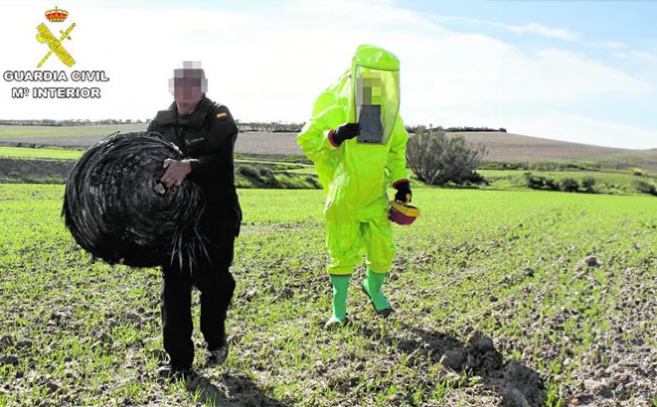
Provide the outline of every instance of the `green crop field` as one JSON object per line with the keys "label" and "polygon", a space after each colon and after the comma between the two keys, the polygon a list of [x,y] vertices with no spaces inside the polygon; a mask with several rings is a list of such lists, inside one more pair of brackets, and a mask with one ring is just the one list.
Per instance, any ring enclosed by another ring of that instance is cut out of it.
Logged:
{"label": "green crop field", "polygon": [[63,159],[76,160],[80,158],[84,152],[83,150],[63,149],[39,148],[9,147],[0,146],[0,157],[5,158],[30,159]]}
{"label": "green crop field", "polygon": [[541,171],[531,170],[527,171],[517,170],[479,170],[478,172],[493,184],[493,188],[518,187],[525,188],[524,174],[529,171],[533,176],[547,177],[559,181],[568,178],[576,180],[581,184],[581,181],[586,178],[593,178],[595,181],[595,188],[597,192],[609,194],[635,194],[637,192],[633,185],[634,182],[640,180],[648,182],[657,182],[657,177],[650,175],[637,176],[628,171]]}
{"label": "green crop field", "polygon": [[[517,191],[417,189],[413,200],[423,214],[411,227],[395,227],[399,251],[386,290],[397,312],[384,321],[378,318],[357,285],[365,274],[360,266],[351,285],[348,310],[352,324],[332,332],[321,327],[329,315],[331,288],[324,270],[328,259],[324,244],[322,191],[239,190],[245,218],[237,244],[234,271],[238,285],[228,321],[231,352],[226,366],[204,367],[200,333],[195,330],[197,379],[189,384],[160,382],[155,371],[163,356],[158,301],[161,278],[158,269],[137,269],[94,262],[76,246],[60,219],[63,186],[0,184],[0,344],[0,405],[203,405],[283,405],[326,406],[377,405],[458,406],[543,405],[657,406],[657,338],[657,272],[655,254],[657,246],[657,199],[646,196],[616,196]],[[493,339],[494,349],[482,335]]]}

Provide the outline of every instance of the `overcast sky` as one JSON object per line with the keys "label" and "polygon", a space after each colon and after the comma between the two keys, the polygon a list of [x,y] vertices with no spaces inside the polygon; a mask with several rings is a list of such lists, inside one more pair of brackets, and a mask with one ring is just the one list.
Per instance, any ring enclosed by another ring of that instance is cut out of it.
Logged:
{"label": "overcast sky", "polygon": [[[56,36],[75,21],[72,40],[62,43],[78,63],[69,69],[52,55],[41,70],[105,70],[111,82],[88,85],[77,83],[26,84],[31,86],[99,86],[103,91],[101,100],[11,99],[11,87],[25,84],[0,82],[1,119],[101,119],[106,118],[147,119],[171,103],[167,80],[182,60],[201,60],[209,80],[209,97],[229,107],[235,117],[243,121],[276,121],[299,122],[307,120],[315,97],[345,71],[358,44],[375,44],[394,52],[401,60],[402,116],[407,124],[504,127],[514,133],[592,144],[629,148],[657,148],[657,30],[654,23],[657,1],[388,1],[384,0],[276,1],[112,1],[77,0],[59,1],[2,1],[5,18],[0,28],[3,45],[0,70],[33,70],[49,49],[36,40],[36,26],[44,21]],[[57,5],[71,14],[65,23],[47,23],[43,12]]]}

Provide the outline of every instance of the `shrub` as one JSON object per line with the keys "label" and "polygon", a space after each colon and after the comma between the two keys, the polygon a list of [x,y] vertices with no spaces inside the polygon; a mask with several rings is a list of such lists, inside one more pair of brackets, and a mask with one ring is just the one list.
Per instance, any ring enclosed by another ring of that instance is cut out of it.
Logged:
{"label": "shrub", "polygon": [[642,169],[634,167],[631,167],[629,170],[634,174],[632,175],[639,176],[644,176],[645,174],[645,173]]}
{"label": "shrub", "polygon": [[259,171],[260,175],[264,177],[270,176],[274,175],[273,174],[272,170],[266,167],[263,167],[259,169]]}
{"label": "shrub", "polygon": [[461,135],[457,135],[450,138],[446,137],[444,132],[421,127],[416,130],[416,134],[410,137],[407,146],[407,161],[410,167],[420,180],[433,185],[444,185],[450,181],[460,185],[476,179],[484,180],[479,174],[474,175],[486,153],[484,145],[473,147],[467,144],[465,138]]}
{"label": "shrub", "polygon": [[[270,172],[270,175],[265,178],[264,181],[264,187],[277,189],[278,188],[283,188],[283,186],[281,182],[275,177],[273,173]],[[283,175],[288,176],[290,175],[286,173],[282,173]]]}
{"label": "shrub", "polygon": [[305,181],[315,188],[317,189],[321,189],[322,187],[318,180],[316,176],[307,176],[306,178],[305,176]]}
{"label": "shrub", "polygon": [[525,172],[523,175],[525,179],[526,185],[528,188],[533,189],[543,189],[544,185],[544,177],[536,177],[530,172]]}
{"label": "shrub", "polygon": [[464,178],[464,184],[469,185],[490,185],[490,184],[482,175],[475,171],[471,173],[471,174]]}
{"label": "shrub", "polygon": [[442,167],[438,177],[438,184],[443,185],[450,181],[460,185],[465,183],[472,179],[478,179],[474,174],[475,170],[477,169],[486,153],[486,148],[482,145],[473,148],[467,144],[465,138],[460,134],[449,139],[448,143],[442,158]]}
{"label": "shrub", "polygon": [[550,178],[545,177],[545,186],[550,190],[555,191],[559,191],[560,189],[560,187],[558,181],[555,180]]}
{"label": "shrub", "polygon": [[437,183],[439,173],[442,167],[441,158],[446,147],[447,141],[444,132],[435,131],[428,131],[421,127],[416,129],[415,135],[409,137],[407,145],[407,160],[408,164],[418,178],[423,181],[432,185]]}
{"label": "shrub", "polygon": [[641,180],[634,180],[633,185],[637,191],[655,196],[657,196],[657,189],[654,184]]}
{"label": "shrub", "polygon": [[591,177],[585,177],[582,181],[582,186],[585,190],[586,193],[596,193],[596,191],[594,187],[596,183],[595,179]]}
{"label": "shrub", "polygon": [[246,165],[241,165],[237,168],[237,172],[247,178],[253,180],[258,181],[262,181],[261,178],[260,174],[258,170],[250,166]]}
{"label": "shrub", "polygon": [[541,190],[546,189],[555,191],[559,191],[560,189],[559,183],[553,179],[541,176],[535,176],[530,172],[525,172],[524,176],[527,187],[534,189]]}
{"label": "shrub", "polygon": [[579,185],[578,181],[572,178],[563,178],[560,182],[560,186],[562,191],[569,192],[577,192],[579,189]]}

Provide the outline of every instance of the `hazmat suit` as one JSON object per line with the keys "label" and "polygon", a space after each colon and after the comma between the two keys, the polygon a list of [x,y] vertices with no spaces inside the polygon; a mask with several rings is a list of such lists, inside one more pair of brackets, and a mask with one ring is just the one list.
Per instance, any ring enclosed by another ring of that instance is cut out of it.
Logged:
{"label": "hazmat suit", "polygon": [[[363,289],[370,298],[377,312],[386,315],[391,311],[390,305],[380,289],[389,270],[396,251],[391,223],[388,218],[390,205],[386,192],[389,185],[403,190],[406,201],[410,201],[410,188],[405,156],[408,134],[399,115],[399,60],[391,53],[372,45],[360,45],[354,55],[351,68],[334,84],[318,97],[313,108],[311,120],[304,126],[297,140],[305,154],[313,161],[327,197],[324,212],[326,220],[326,240],[331,259],[328,269],[334,289],[333,314],[327,325],[344,322],[346,315],[346,292],[353,267],[361,261],[361,251],[365,251],[368,269]],[[340,136],[346,126],[356,126],[358,135]]]}

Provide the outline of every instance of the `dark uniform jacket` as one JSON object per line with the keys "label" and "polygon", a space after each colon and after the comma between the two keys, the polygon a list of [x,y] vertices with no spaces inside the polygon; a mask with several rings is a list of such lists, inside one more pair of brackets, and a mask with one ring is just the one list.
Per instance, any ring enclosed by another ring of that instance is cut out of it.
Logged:
{"label": "dark uniform jacket", "polygon": [[[213,222],[212,229],[216,228],[238,234],[242,215],[235,187],[233,152],[238,130],[236,124],[227,107],[216,103],[204,96],[193,113],[186,115],[179,115],[175,101],[167,110],[159,111],[146,130],[160,133],[164,140],[175,144],[190,161],[192,170],[186,177],[202,186],[207,203],[203,222]],[[201,224],[202,229],[210,226]]]}

